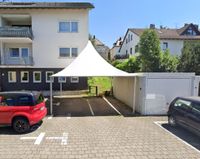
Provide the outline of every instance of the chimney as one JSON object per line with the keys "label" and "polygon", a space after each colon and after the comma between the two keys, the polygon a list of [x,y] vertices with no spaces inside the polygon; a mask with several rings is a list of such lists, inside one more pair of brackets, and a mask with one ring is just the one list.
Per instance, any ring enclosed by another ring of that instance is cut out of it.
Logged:
{"label": "chimney", "polygon": [[93,39],[96,39],[95,35],[93,35]]}
{"label": "chimney", "polygon": [[150,24],[150,29],[155,29],[155,24]]}

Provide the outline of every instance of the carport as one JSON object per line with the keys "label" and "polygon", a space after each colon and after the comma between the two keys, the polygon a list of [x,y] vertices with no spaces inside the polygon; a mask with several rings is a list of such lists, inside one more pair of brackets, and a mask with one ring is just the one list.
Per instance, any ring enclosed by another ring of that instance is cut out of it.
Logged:
{"label": "carport", "polygon": [[53,105],[52,82],[54,77],[130,77],[135,75],[120,70],[114,67],[102,58],[99,54],[95,49],[90,41],[88,41],[87,45],[79,55],[71,64],[61,71],[51,76],[50,89],[50,114],[54,113],[53,112]]}

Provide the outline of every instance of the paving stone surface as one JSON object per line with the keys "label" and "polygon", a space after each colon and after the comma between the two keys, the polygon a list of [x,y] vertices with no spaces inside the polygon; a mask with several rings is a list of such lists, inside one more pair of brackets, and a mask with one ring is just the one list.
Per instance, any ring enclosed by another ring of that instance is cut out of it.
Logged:
{"label": "paving stone surface", "polygon": [[[74,159],[80,158],[91,159],[97,158],[118,159],[192,159],[200,159],[200,153],[167,132],[154,123],[154,121],[166,121],[167,117],[134,117],[112,116],[96,116],[94,117],[54,117],[51,119],[45,118],[42,125],[36,130],[27,134],[20,135],[13,133],[12,129],[7,127],[0,127],[0,159],[35,159],[39,158],[44,159],[67,159],[65,158]],[[33,138],[39,136],[44,132],[45,134],[42,139],[38,139],[41,143],[37,145],[33,143],[37,140]],[[30,139],[21,139],[27,137]],[[192,136],[194,134],[188,134]]]}

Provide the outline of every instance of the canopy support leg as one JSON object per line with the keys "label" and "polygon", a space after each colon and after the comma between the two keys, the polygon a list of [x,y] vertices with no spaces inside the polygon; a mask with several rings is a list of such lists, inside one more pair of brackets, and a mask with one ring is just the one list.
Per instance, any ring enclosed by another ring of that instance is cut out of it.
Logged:
{"label": "canopy support leg", "polygon": [[53,77],[50,77],[50,115],[53,115],[53,100],[52,89],[52,85]]}

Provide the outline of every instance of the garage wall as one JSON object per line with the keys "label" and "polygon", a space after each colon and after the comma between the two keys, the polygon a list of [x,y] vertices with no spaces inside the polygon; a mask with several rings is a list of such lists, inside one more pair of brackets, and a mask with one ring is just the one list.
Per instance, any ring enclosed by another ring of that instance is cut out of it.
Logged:
{"label": "garage wall", "polygon": [[133,112],[135,112],[135,108],[133,100],[134,98],[134,77],[117,77],[113,78],[113,91],[114,97],[118,99],[133,109]]}

